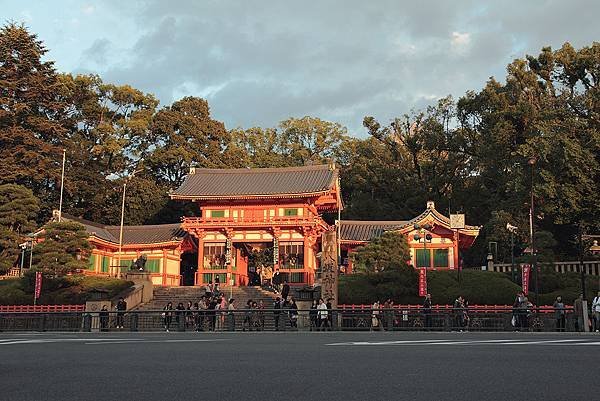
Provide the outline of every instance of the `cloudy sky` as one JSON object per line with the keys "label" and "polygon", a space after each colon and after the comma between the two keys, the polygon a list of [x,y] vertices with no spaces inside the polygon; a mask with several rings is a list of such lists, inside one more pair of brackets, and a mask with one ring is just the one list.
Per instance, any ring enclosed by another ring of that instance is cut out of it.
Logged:
{"label": "cloudy sky", "polygon": [[213,115],[229,127],[274,126],[283,119],[308,115],[342,123],[353,135],[364,136],[363,116],[372,115],[384,122],[411,110],[421,108],[448,94],[458,97],[468,89],[479,90],[491,75],[503,80],[506,65],[515,58],[538,53],[542,46],[560,47],[567,40],[578,48],[600,40],[600,1],[559,0],[553,1],[452,1],[322,0],[310,2],[277,0],[203,1],[50,1],[0,0],[0,18],[24,23],[44,41],[60,72],[97,73],[107,82],[130,85],[156,95],[164,106],[188,94],[208,99]]}

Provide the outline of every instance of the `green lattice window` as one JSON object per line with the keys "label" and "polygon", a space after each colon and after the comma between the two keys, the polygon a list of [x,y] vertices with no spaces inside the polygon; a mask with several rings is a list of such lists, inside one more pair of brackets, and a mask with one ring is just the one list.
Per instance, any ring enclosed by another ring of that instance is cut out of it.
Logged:
{"label": "green lattice window", "polygon": [[145,265],[145,269],[150,272],[153,273],[160,273],[160,259],[148,259]]}
{"label": "green lattice window", "polygon": [[448,249],[435,249],[434,252],[434,267],[439,268],[445,268],[449,267],[448,254],[449,254]]}
{"label": "green lattice window", "polygon": [[430,249],[424,250],[426,249],[416,249],[416,267],[419,268],[426,267],[424,268],[429,268],[431,265],[431,258]]}
{"label": "green lattice window", "polygon": [[95,254],[91,254],[89,257],[89,260],[87,269],[91,271],[93,271],[95,270],[96,256]]}
{"label": "green lattice window", "polygon": [[285,216],[297,216],[298,214],[298,209],[296,208],[287,208],[283,210],[284,217]]}
{"label": "green lattice window", "polygon": [[106,273],[110,272],[109,271],[110,262],[110,258],[107,256],[102,256],[101,263],[101,272]]}
{"label": "green lattice window", "polygon": [[212,218],[224,218],[225,216],[225,210],[212,210],[210,213]]}

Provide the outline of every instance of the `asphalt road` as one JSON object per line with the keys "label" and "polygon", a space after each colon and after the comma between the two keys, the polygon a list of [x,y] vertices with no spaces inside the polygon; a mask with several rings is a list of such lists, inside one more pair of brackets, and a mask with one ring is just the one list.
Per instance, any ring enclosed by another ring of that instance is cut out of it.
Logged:
{"label": "asphalt road", "polygon": [[0,399],[5,400],[339,400],[359,400],[553,400],[600,399],[600,334],[462,333],[329,333],[158,333],[0,334]]}

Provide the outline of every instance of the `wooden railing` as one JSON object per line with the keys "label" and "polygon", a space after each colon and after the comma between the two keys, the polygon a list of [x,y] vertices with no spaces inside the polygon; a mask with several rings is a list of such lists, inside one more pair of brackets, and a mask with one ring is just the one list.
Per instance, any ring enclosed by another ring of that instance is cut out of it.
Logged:
{"label": "wooden railing", "polygon": [[183,225],[196,226],[221,226],[225,224],[233,226],[238,225],[260,224],[277,225],[293,225],[312,224],[321,220],[315,217],[301,216],[272,216],[260,218],[254,217],[234,217],[233,216],[220,218],[212,217],[183,217]]}
{"label": "wooden railing", "polygon": [[0,313],[18,313],[41,312],[80,312],[85,310],[85,305],[19,305],[0,305]]}

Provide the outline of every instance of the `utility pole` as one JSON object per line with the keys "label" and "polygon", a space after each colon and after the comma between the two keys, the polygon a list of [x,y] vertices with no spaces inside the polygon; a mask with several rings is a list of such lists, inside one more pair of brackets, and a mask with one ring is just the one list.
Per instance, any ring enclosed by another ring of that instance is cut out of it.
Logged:
{"label": "utility pole", "polygon": [[62,218],[62,208],[63,202],[64,184],[65,170],[66,154],[66,149],[63,149],[62,170],[61,177],[60,198],[59,203],[59,207],[58,222],[61,222]]}
{"label": "utility pole", "polygon": [[532,263],[532,267],[534,271],[535,290],[536,298],[535,300],[536,308],[539,308],[539,283],[537,263],[537,254],[535,242],[535,226],[534,222],[535,218],[534,193],[534,175],[536,160],[533,156],[528,162],[531,167],[531,177],[530,200],[530,239],[531,243]]}

